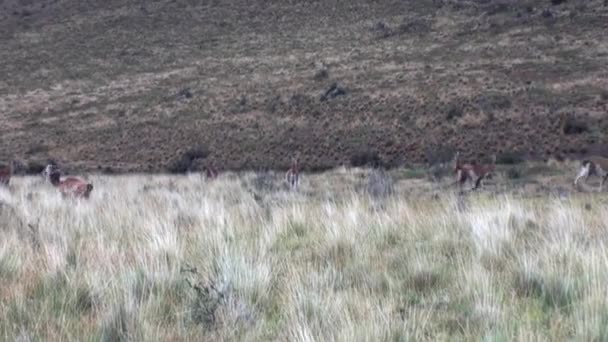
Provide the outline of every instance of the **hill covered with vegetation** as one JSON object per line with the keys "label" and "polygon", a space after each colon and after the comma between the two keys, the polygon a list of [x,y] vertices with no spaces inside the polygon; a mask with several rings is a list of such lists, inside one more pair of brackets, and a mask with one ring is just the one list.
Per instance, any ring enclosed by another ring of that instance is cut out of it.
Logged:
{"label": "hill covered with vegetation", "polygon": [[221,169],[285,168],[296,151],[301,153],[302,165],[310,171],[376,159],[389,166],[447,160],[457,148],[467,159],[514,153],[529,158],[574,156],[603,149],[608,131],[608,77],[606,73],[608,6],[604,0],[578,1],[451,0],[391,1],[200,1],[178,0],[138,1],[83,1],[77,0],[28,1],[0,0],[0,116],[0,160],[15,158],[38,164],[50,158],[74,168],[86,170],[162,172],[168,170],[198,169],[210,163]]}

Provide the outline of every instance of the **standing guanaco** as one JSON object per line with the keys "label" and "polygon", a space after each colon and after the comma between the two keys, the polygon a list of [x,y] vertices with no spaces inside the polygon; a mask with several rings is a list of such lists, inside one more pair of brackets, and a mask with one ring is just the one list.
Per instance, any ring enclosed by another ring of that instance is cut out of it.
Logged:
{"label": "standing guanaco", "polygon": [[4,186],[8,187],[10,182],[10,180],[18,166],[18,162],[14,160],[7,165],[0,166],[0,186]]}
{"label": "standing guanaco", "polygon": [[287,172],[286,175],[286,180],[291,187],[293,189],[297,189],[299,182],[300,172],[299,155],[297,155],[292,159],[292,163],[291,166]]}
{"label": "standing guanaco", "polygon": [[580,170],[577,176],[574,181],[574,185],[577,186],[580,179],[583,178],[585,182],[589,176],[593,175],[601,178],[600,184],[598,189],[598,193],[602,191],[603,184],[605,183],[608,178],[608,158],[597,156],[591,156],[582,161],[582,165]]}
{"label": "standing guanaco", "polygon": [[456,173],[456,181],[461,188],[465,184],[467,180],[471,180],[474,184],[472,190],[476,190],[483,185],[482,181],[492,174],[495,169],[496,157],[497,156],[493,155],[491,164],[477,164],[461,163],[459,157],[459,152],[457,152],[455,158],[455,166],[454,170]]}

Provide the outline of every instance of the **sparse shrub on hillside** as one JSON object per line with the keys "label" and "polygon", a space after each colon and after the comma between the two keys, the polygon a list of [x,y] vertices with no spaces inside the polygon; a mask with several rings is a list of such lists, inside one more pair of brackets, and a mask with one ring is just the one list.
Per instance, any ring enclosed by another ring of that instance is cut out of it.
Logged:
{"label": "sparse shrub on hillside", "polygon": [[26,166],[25,171],[26,174],[30,175],[34,175],[39,174],[44,170],[45,166],[43,163],[36,161],[29,161]]}
{"label": "sparse shrub on hillside", "polygon": [[375,33],[378,38],[384,39],[389,37],[393,35],[393,31],[385,22],[381,21],[379,21],[372,27],[372,31]]}
{"label": "sparse shrub on hillside", "polygon": [[585,133],[589,131],[589,126],[584,120],[578,119],[573,116],[569,116],[564,119],[562,126],[562,130],[564,134],[569,135],[573,135]]}
{"label": "sparse shrub on hillside", "polygon": [[512,103],[509,95],[504,94],[496,92],[491,92],[483,94],[478,96],[476,102],[478,103],[482,110],[487,111],[502,110],[509,109],[512,105]]}
{"label": "sparse shrub on hillside", "polygon": [[428,164],[432,165],[443,164],[448,164],[454,161],[454,157],[456,152],[453,147],[440,145],[441,146],[432,146],[427,148],[425,152],[425,158]]}
{"label": "sparse shrub on hillside", "polygon": [[372,30],[377,38],[381,39],[385,39],[406,34],[418,34],[416,35],[427,34],[432,28],[432,23],[426,19],[422,18],[416,18],[412,19],[410,18],[393,28],[386,23],[382,21],[377,22],[372,28]]}
{"label": "sparse shrub on hillside", "polygon": [[290,98],[289,97],[288,104],[292,109],[297,110],[301,110],[308,109],[312,106],[315,101],[315,99],[305,94],[298,93],[294,93]]}
{"label": "sparse shrub on hillside", "polygon": [[511,8],[510,4],[503,1],[496,1],[498,2],[493,2],[488,5],[486,9],[486,11],[487,15],[491,16],[495,15],[510,12]]}
{"label": "sparse shrub on hillside", "polygon": [[507,178],[512,180],[519,179],[522,177],[522,172],[520,168],[516,167],[510,167],[506,172],[506,174]]}
{"label": "sparse shrub on hillside", "polygon": [[169,165],[168,170],[169,172],[178,174],[181,173],[185,173],[189,171],[193,171],[191,167],[194,161],[198,159],[204,159],[209,155],[209,151],[205,147],[201,146],[197,146],[192,148],[191,148],[182,154],[182,156],[175,160]]}
{"label": "sparse shrub on hillside", "polygon": [[179,99],[191,99],[193,96],[193,94],[190,88],[189,87],[181,89],[178,93],[177,96]]}
{"label": "sparse shrub on hillside", "polygon": [[192,160],[190,160],[182,156],[182,157],[178,159],[171,163],[172,164],[168,167],[168,171],[175,174],[184,173],[188,172],[190,167],[192,163]]}
{"label": "sparse shrub on hillside", "polygon": [[317,70],[314,75],[313,78],[315,81],[321,81],[326,79],[329,77],[329,73],[327,69],[326,68],[322,68],[322,69]]}
{"label": "sparse shrub on hillside", "polygon": [[413,19],[409,19],[405,22],[401,23],[396,30],[396,34],[400,35],[403,34],[427,34],[432,28],[432,23],[425,19],[421,18],[415,18]]}
{"label": "sparse shrub on hillside", "polygon": [[450,121],[454,119],[462,117],[464,114],[464,112],[461,106],[454,104],[452,104],[448,106],[446,114],[446,119]]}
{"label": "sparse shrub on hillside", "polygon": [[282,103],[281,97],[282,96],[278,95],[266,100],[265,107],[267,112],[270,113],[274,113],[278,110]]}
{"label": "sparse shrub on hillside", "polygon": [[49,148],[47,145],[43,144],[39,143],[41,144],[35,144],[28,149],[25,153],[27,155],[31,155],[48,153],[49,149]]}
{"label": "sparse shrub on hillside", "polygon": [[364,166],[373,167],[377,167],[382,165],[382,162],[378,152],[374,151],[370,149],[363,149],[352,154],[350,160],[352,167],[366,167]]}
{"label": "sparse shrub on hillside", "polygon": [[524,153],[520,152],[513,151],[509,152],[505,152],[499,153],[496,156],[496,164],[512,165],[517,164],[523,163],[525,161],[524,157]]}

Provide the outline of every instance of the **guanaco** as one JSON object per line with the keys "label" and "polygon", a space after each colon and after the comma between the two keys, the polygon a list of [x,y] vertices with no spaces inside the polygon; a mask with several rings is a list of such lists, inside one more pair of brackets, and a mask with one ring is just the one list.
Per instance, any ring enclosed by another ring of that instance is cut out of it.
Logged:
{"label": "guanaco", "polygon": [[472,190],[476,190],[483,185],[482,181],[490,176],[495,170],[496,157],[497,156],[493,155],[491,164],[477,164],[461,163],[459,157],[459,152],[457,152],[455,158],[455,166],[454,170],[456,173],[456,181],[462,189],[467,180],[471,180],[474,184]]}
{"label": "guanaco", "polygon": [[580,179],[583,178],[585,182],[589,176],[596,176],[601,178],[600,184],[597,192],[601,192],[604,184],[608,178],[608,158],[597,156],[591,156],[582,161],[581,168],[577,176],[574,181],[574,185],[577,186]]}
{"label": "guanaco", "polygon": [[54,164],[48,164],[43,171],[43,175],[51,184],[57,188],[64,197],[83,198],[88,199],[93,189],[93,185],[81,179],[73,177],[68,177],[61,180],[61,170]]}
{"label": "guanaco", "polygon": [[12,160],[8,165],[0,166],[0,186],[4,186],[8,187],[9,186],[11,177],[13,176],[19,164],[16,160]]}
{"label": "guanaco", "polygon": [[293,190],[298,188],[300,176],[300,171],[299,156],[297,155],[292,159],[292,163],[289,169],[286,174],[286,180]]}
{"label": "guanaco", "polygon": [[218,171],[214,166],[210,165],[210,166],[205,167],[205,171],[207,179],[215,179],[218,175]]}

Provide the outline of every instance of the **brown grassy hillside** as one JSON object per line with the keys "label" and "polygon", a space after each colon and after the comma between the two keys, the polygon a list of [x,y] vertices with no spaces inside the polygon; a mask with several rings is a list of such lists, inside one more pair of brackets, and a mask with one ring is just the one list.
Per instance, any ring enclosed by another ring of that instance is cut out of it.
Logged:
{"label": "brown grassy hillside", "polygon": [[450,0],[392,1],[190,1],[186,0],[134,1],[90,1],[77,0],[31,1],[0,0],[0,160],[15,158],[33,162],[52,158],[76,168],[91,170],[111,168],[116,171],[163,171],[189,149],[203,150],[193,169],[211,162],[221,169],[285,168],[293,151],[300,151],[306,169],[319,169],[351,162],[354,156],[368,151],[377,152],[384,163],[391,165],[436,161],[458,148],[468,158],[482,158],[491,153],[518,152],[533,158],[586,153],[589,149],[607,142],[608,66],[608,4],[603,0],[578,1]]}

